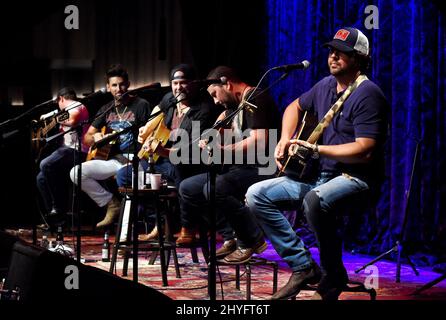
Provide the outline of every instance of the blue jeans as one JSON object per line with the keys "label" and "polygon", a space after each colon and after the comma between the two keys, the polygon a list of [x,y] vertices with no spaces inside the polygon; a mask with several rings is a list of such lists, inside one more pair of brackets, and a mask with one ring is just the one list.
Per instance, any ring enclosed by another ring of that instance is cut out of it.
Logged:
{"label": "blue jeans", "polygon": [[[248,187],[257,182],[268,178],[270,176],[263,176],[258,174],[258,168],[247,166],[232,166],[225,172],[217,175],[216,179],[215,194],[215,202],[217,225],[217,229],[222,235],[225,240],[233,239],[235,234],[241,247],[252,247],[263,239],[263,234],[256,221],[249,213],[244,201],[244,196]],[[208,176],[206,173],[191,177],[182,181],[180,188],[181,221],[183,226],[191,229],[200,223],[200,219],[204,217],[203,212],[207,212],[209,196],[209,185]]]}
{"label": "blue jeans", "polygon": [[[175,169],[174,167],[167,158],[160,157],[156,163],[155,168],[156,172],[161,173],[164,179],[166,179],[169,181],[175,181]],[[119,187],[132,186],[132,172],[133,168],[131,163],[130,163],[118,170],[116,177],[117,183]],[[148,169],[148,163],[146,159],[140,159],[140,163],[143,169],[146,170]]]}
{"label": "blue jeans", "polygon": [[[78,160],[78,151],[72,148],[63,145],[41,161],[40,166],[40,171],[37,177],[37,187],[42,197],[46,212],[49,213],[54,208],[59,213],[65,213],[69,211],[68,200],[69,196],[68,192],[71,182],[69,178],[69,174],[71,169]],[[81,161],[85,160],[86,155],[83,152],[81,156]]]}
{"label": "blue jeans", "polygon": [[[333,208],[337,208],[337,202],[354,194],[368,190],[368,184],[356,178],[349,178],[343,175],[335,177],[327,173],[322,173],[315,183],[302,183],[285,176],[256,183],[249,188],[246,195],[246,200],[251,214],[256,216],[265,234],[281,258],[285,260],[293,271],[298,271],[306,269],[312,265],[313,261],[310,253],[302,241],[296,234],[286,217],[282,214],[282,210],[300,208],[305,197],[310,191],[314,190],[320,199],[320,206],[325,212],[329,212]],[[314,224],[316,219],[324,220],[319,212],[310,212],[305,213],[319,240],[324,230],[319,223]],[[326,261],[320,261],[323,268]],[[325,241],[319,245],[328,245]],[[336,228],[336,224],[329,227]]]}

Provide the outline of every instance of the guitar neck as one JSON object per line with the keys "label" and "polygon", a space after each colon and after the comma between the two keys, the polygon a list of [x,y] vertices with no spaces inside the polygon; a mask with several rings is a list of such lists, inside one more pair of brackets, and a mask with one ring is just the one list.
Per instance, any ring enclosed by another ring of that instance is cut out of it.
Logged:
{"label": "guitar neck", "polygon": [[49,123],[44,126],[46,127],[43,127],[41,131],[43,136],[46,136],[48,132],[56,126],[57,122],[55,116]]}

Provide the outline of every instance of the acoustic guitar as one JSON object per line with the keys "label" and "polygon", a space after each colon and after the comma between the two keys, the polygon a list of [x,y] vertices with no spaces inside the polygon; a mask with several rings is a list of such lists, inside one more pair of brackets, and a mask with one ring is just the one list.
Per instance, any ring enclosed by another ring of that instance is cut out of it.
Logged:
{"label": "acoustic guitar", "polygon": [[156,162],[160,155],[156,154],[156,150],[160,145],[165,146],[170,136],[170,130],[165,126],[164,121],[164,113],[160,113],[160,114],[150,121],[149,126],[145,132],[149,134],[145,138],[141,148],[137,155],[141,159],[148,159],[151,153],[155,162]]}
{"label": "acoustic guitar", "polygon": [[45,143],[43,140],[53,128],[55,128],[58,123],[66,120],[70,117],[68,112],[62,112],[59,116],[55,116],[39,121],[33,120],[34,124],[33,129],[31,133],[31,142],[33,151],[36,156],[36,159],[40,159]]}
{"label": "acoustic guitar", "polygon": [[[104,138],[97,141],[91,146],[86,157],[86,161],[95,160],[108,160],[112,156],[116,146],[119,138],[119,134],[115,134],[118,132],[113,132],[109,135],[104,137]],[[105,135],[108,128],[104,126],[101,130],[102,134]]]}
{"label": "acoustic guitar", "polygon": [[[283,166],[281,170],[277,176],[284,174],[292,178],[301,180],[302,181],[308,181],[313,180],[316,176],[318,172],[318,165],[319,163],[317,159],[313,159],[305,160],[300,157],[296,155],[292,156],[288,155],[282,164]],[[317,117],[311,114],[306,111],[301,122],[299,127],[293,139],[297,139],[307,141],[313,136],[318,124]]]}

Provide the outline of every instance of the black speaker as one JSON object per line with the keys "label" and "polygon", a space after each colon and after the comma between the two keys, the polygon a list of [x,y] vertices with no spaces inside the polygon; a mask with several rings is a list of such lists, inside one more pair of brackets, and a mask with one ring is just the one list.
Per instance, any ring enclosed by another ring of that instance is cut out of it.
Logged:
{"label": "black speaker", "polygon": [[13,248],[9,267],[5,283],[4,289],[11,290],[18,288],[21,302],[50,302],[66,304],[67,303],[86,302],[90,303],[96,301],[104,300],[108,303],[121,302],[149,301],[165,303],[172,300],[170,298],[152,288],[116,276],[103,270],[93,267],[84,265],[70,258],[27,243],[16,242]]}
{"label": "black speaker", "polygon": [[13,246],[16,242],[20,240],[18,237],[9,234],[3,231],[0,231],[0,280],[4,278],[6,275],[10,261]]}

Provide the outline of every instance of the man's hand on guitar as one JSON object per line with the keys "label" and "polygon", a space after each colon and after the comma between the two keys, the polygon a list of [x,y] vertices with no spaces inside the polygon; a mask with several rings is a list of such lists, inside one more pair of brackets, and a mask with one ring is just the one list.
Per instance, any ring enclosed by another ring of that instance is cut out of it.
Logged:
{"label": "man's hand on guitar", "polygon": [[203,149],[207,148],[209,141],[208,139],[202,139],[204,140],[200,140],[198,144],[198,146],[202,149]]}
{"label": "man's hand on guitar", "polygon": [[290,140],[290,144],[291,143],[288,149],[288,154],[292,157],[296,157],[306,162],[311,158],[316,159],[319,157],[318,149],[318,145],[316,144],[312,144],[306,141],[295,139]]}
{"label": "man's hand on guitar", "polygon": [[279,170],[282,170],[283,164],[282,165],[283,160],[285,157],[285,149],[286,151],[290,143],[289,140],[284,140],[280,139],[275,149],[274,155],[275,161]]}
{"label": "man's hand on guitar", "polygon": [[93,137],[95,143],[104,138],[104,134],[102,132],[98,132],[94,134]]}
{"label": "man's hand on guitar", "polygon": [[146,136],[144,132],[145,131],[145,127],[140,127],[139,129],[139,133],[137,139],[138,142],[142,144],[143,143],[144,143]]}

